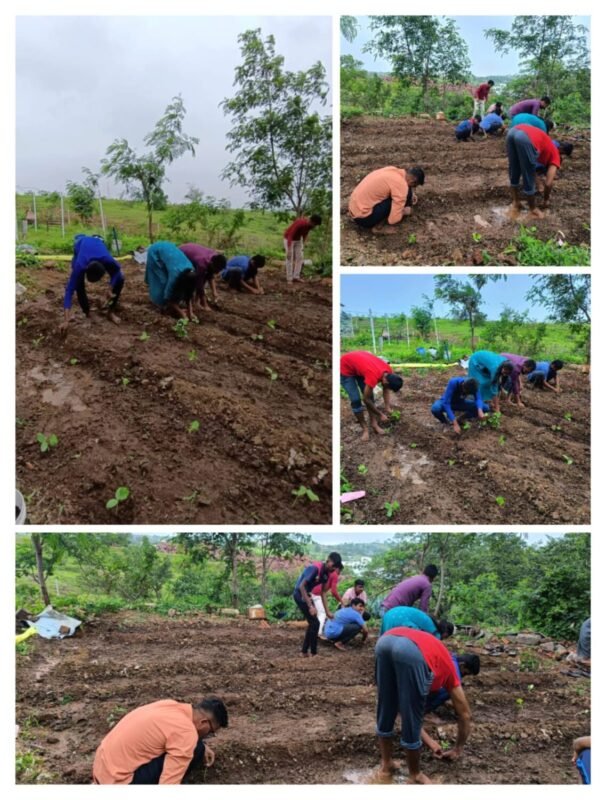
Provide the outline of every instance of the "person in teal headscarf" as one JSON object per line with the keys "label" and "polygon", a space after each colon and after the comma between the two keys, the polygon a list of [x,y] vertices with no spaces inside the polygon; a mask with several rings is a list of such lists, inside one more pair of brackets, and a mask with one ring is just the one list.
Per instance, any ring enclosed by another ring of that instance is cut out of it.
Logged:
{"label": "person in teal headscarf", "polygon": [[489,351],[480,350],[473,353],[469,360],[468,369],[468,376],[475,379],[478,383],[482,399],[486,402],[493,400],[493,407],[495,412],[500,412],[500,393],[503,380],[512,374],[514,365],[502,355]]}
{"label": "person in teal headscarf", "polygon": [[196,273],[193,265],[184,253],[173,243],[164,241],[154,242],[148,249],[145,276],[145,281],[149,288],[149,296],[153,303],[163,309],[171,310],[181,318],[194,319],[193,308],[193,297],[196,286]]}

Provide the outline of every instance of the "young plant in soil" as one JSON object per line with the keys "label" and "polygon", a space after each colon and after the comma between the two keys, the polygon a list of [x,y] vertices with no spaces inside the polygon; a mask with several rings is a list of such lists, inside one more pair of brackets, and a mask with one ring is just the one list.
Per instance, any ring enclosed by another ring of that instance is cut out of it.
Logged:
{"label": "young plant in soil", "polygon": [[193,420],[190,424],[188,428],[188,432],[191,433],[198,432],[200,428],[200,422],[197,420]]}
{"label": "young plant in soil", "polygon": [[145,342],[148,340],[149,340],[150,336],[147,332],[148,331],[143,331],[139,337],[138,337],[140,341]]}
{"label": "young plant in soil", "polygon": [[187,328],[189,321],[183,318],[177,321],[173,327],[173,330],[179,339],[183,339],[188,338],[188,333]]}
{"label": "young plant in soil", "polygon": [[54,434],[50,434],[47,436],[42,433],[37,433],[36,439],[40,446],[40,451],[44,453],[57,446],[59,441],[58,437]]}
{"label": "young plant in soil", "polygon": [[494,412],[487,417],[487,422],[490,427],[496,430],[500,428],[502,417],[502,412]]}
{"label": "young plant in soil", "polygon": [[270,367],[266,367],[265,369],[268,374],[269,380],[270,378],[270,383],[268,393],[270,392],[273,385],[275,381],[276,382],[278,378],[278,373],[275,371]]}
{"label": "young plant in soil", "polygon": [[506,437],[504,435],[500,435],[498,441],[499,445],[503,446],[504,445],[506,441]]}
{"label": "young plant in soil", "polygon": [[573,417],[571,412],[565,412],[563,416],[566,421],[572,421]]}
{"label": "young plant in soil", "polygon": [[400,505],[398,501],[394,501],[391,503],[386,501],[383,507],[385,508],[386,515],[390,520],[400,509]]}
{"label": "young plant in soil", "polygon": [[497,496],[495,499],[496,502],[501,508],[505,506],[506,502],[505,498],[502,496]]}
{"label": "young plant in soil", "polygon": [[117,508],[119,504],[126,501],[130,495],[130,491],[128,487],[122,486],[117,488],[115,492],[114,497],[110,498],[106,503],[106,508],[109,509]]}
{"label": "young plant in soil", "polygon": [[127,377],[123,376],[121,379],[121,384],[124,389],[129,385],[130,381],[131,380]]}
{"label": "young plant in soil", "polygon": [[401,418],[401,412],[398,410],[392,410],[390,414],[390,419],[395,422],[399,422]]}
{"label": "young plant in soil", "polygon": [[80,361],[76,358],[74,357],[69,359],[69,364],[72,366],[74,366],[78,364],[79,362]]}
{"label": "young plant in soil", "polygon": [[193,349],[188,352],[188,359],[190,363],[194,362],[197,358],[197,353],[195,349]]}
{"label": "young plant in soil", "polygon": [[475,232],[474,231],[471,235],[474,243],[480,243],[482,240],[482,234]]}
{"label": "young plant in soil", "polygon": [[572,458],[565,454],[563,454],[563,459],[567,465],[572,465],[574,462]]}
{"label": "young plant in soil", "polygon": [[272,319],[267,322],[267,328],[268,326],[271,330],[275,330],[277,325],[276,321]]}
{"label": "young plant in soil", "polygon": [[307,498],[311,502],[319,502],[319,496],[316,494],[309,488],[301,484],[297,490],[293,490],[292,493],[295,498],[292,505],[300,498]]}
{"label": "young plant in soil", "polygon": [[341,493],[349,492],[353,490],[353,485],[349,481],[341,469],[340,476],[340,483]]}
{"label": "young plant in soil", "polygon": [[362,475],[366,475],[369,471],[367,466],[363,464],[359,464],[357,470],[358,468],[358,473]]}

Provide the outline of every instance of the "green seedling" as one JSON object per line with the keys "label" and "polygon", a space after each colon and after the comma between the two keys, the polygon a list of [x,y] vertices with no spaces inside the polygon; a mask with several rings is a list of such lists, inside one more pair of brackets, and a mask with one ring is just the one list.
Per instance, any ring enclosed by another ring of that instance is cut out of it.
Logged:
{"label": "green seedling", "polygon": [[191,495],[183,497],[182,500],[189,503],[194,504],[196,501],[198,497],[199,493],[199,491],[195,489],[192,493]]}
{"label": "green seedling", "polygon": [[524,702],[523,698],[516,698],[516,701],[515,701],[517,709],[520,711],[524,704]]}
{"label": "green seedling", "polygon": [[122,387],[125,388],[129,385],[130,381],[131,380],[127,377],[122,377],[121,380]]}
{"label": "green seedling", "polygon": [[474,242],[475,243],[480,243],[482,240],[482,234],[475,232],[474,231],[471,235]]}
{"label": "green seedling", "polygon": [[72,366],[78,365],[79,361],[77,358],[73,357],[69,359],[69,364]]}
{"label": "green seedling", "polygon": [[366,475],[368,472],[368,468],[365,464],[362,464],[358,465],[358,473],[362,475]]}
{"label": "green seedling", "polygon": [[309,488],[301,484],[298,489],[291,492],[295,498],[293,504],[299,499],[305,497],[311,502],[319,502],[319,496],[316,494]]}
{"label": "green seedling", "polygon": [[413,442],[409,444],[409,447],[412,449],[416,449],[417,447],[417,443]]}
{"label": "green seedling", "polygon": [[107,723],[109,728],[111,728],[127,713],[128,709],[124,707],[117,705],[110,712],[107,717]]}
{"label": "green seedling", "polygon": [[565,454],[563,454],[563,459],[567,465],[572,465],[574,462],[572,458]]}
{"label": "green seedling", "polygon": [[55,434],[50,434],[47,436],[42,433],[38,433],[36,437],[37,442],[40,444],[40,451],[44,453],[57,446],[59,439]]}
{"label": "green seedling", "polygon": [[187,327],[189,322],[186,318],[182,318],[177,321],[173,327],[173,331],[174,331],[177,337],[181,339],[188,338],[188,334]]}
{"label": "green seedling", "polygon": [[487,266],[491,264],[492,258],[490,252],[486,250],[482,250],[482,259],[483,265]]}
{"label": "green seedling", "polygon": [[23,418],[16,417],[16,423],[17,427],[23,427],[27,424],[27,420]]}
{"label": "green seedling", "polygon": [[506,437],[504,435],[500,435],[498,441],[499,445],[503,446],[504,445],[506,441]]}
{"label": "green seedling", "polygon": [[341,520],[345,523],[350,522],[353,518],[353,511],[350,509],[342,506],[340,516]]}
{"label": "green seedling", "polygon": [[412,233],[408,235],[408,243],[409,245],[413,245],[417,243],[417,238],[416,234]]}
{"label": "green seedling", "polygon": [[148,331],[143,331],[139,337],[138,337],[140,341],[145,342],[148,340],[149,340],[150,336],[147,332]]}
{"label": "green seedling", "polygon": [[452,466],[456,464],[456,460],[454,459],[449,459],[447,463],[448,463],[449,466]]}
{"label": "green seedling", "polygon": [[197,359],[197,354],[195,349],[193,349],[188,352],[188,359],[191,363]]}
{"label": "green seedling", "polygon": [[557,425],[552,425],[551,428],[552,431],[557,432],[561,432],[562,428],[561,426]]}
{"label": "green seedling", "polygon": [[533,691],[535,687],[534,684],[530,684],[527,686],[527,690],[530,692],[532,692]]}
{"label": "green seedling", "polygon": [[276,381],[278,378],[278,373],[271,368],[270,367],[266,367],[265,369],[268,374],[269,377],[272,382]]}
{"label": "green seedling", "polygon": [[398,410],[392,410],[390,414],[390,419],[396,422],[400,421],[401,417],[401,412]]}
{"label": "green seedling", "polygon": [[38,347],[45,337],[41,333],[41,335],[33,339],[32,342],[33,346],[36,348]]}
{"label": "green seedling", "polygon": [[463,430],[468,430],[471,428],[471,424],[469,422],[465,422],[462,427]]}
{"label": "green seedling", "polygon": [[66,705],[72,702],[73,702],[73,696],[67,694],[61,697],[60,704],[62,705]]}
{"label": "green seedling", "polygon": [[385,501],[384,507],[387,517],[391,519],[400,509],[400,505],[398,501],[394,501],[391,503]]}
{"label": "green seedling", "polygon": [[565,412],[563,416],[566,421],[572,421],[573,417],[571,412]]}
{"label": "green seedling", "polygon": [[22,317],[17,323],[17,327],[19,327],[26,326],[28,323],[28,318],[26,317]]}
{"label": "green seedling", "polygon": [[500,506],[498,507],[504,507],[506,503],[505,497],[501,496],[497,496],[495,499],[496,503]]}
{"label": "green seedling", "polygon": [[190,424],[188,428],[188,433],[198,432],[200,428],[200,422],[197,420],[193,420]]}
{"label": "green seedling", "polygon": [[341,469],[340,478],[340,487],[342,493],[348,492],[353,490],[353,485],[349,482],[344,473]]}
{"label": "green seedling", "polygon": [[271,330],[275,330],[277,325],[276,321],[272,319],[267,322],[267,328],[268,326]]}
{"label": "green seedling", "polygon": [[127,500],[130,495],[130,491],[128,487],[122,486],[116,489],[114,497],[110,498],[106,503],[106,509],[118,508],[119,504]]}
{"label": "green seedling", "polygon": [[494,429],[499,429],[501,424],[502,414],[501,412],[495,412],[486,418],[489,426]]}
{"label": "green seedling", "polygon": [[250,338],[254,341],[263,341],[264,337],[262,334],[252,334]]}

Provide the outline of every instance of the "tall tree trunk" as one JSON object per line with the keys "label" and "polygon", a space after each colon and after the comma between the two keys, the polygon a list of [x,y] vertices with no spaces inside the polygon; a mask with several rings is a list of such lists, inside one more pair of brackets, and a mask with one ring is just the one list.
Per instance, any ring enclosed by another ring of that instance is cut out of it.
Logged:
{"label": "tall tree trunk", "polygon": [[232,534],[232,562],[231,566],[232,572],[232,584],[231,588],[232,598],[232,606],[237,609],[238,606],[238,596],[239,592],[238,583],[238,547],[237,538],[238,534]]}
{"label": "tall tree trunk", "polygon": [[154,241],[152,226],[153,218],[153,212],[151,204],[148,203],[147,211],[148,213],[148,234],[150,243],[153,243]]}
{"label": "tall tree trunk", "polygon": [[[446,561],[445,551],[446,541],[445,541],[440,548],[440,582],[437,600],[434,612],[436,617],[438,617],[440,611],[444,593]],[[447,538],[448,534],[446,534]]]}
{"label": "tall tree trunk", "polygon": [[43,555],[43,550],[41,534],[36,533],[32,533],[31,539],[35,552],[38,577],[42,598],[45,605],[50,605],[51,603],[47,588],[44,574]]}

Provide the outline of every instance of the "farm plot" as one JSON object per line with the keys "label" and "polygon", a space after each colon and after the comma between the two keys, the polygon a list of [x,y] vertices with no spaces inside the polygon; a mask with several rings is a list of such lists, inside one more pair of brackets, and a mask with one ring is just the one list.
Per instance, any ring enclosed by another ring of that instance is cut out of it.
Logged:
{"label": "farm plot", "polygon": [[[90,782],[95,749],[112,725],[133,708],[166,696],[192,702],[211,692],[223,697],[230,711],[230,725],[211,743],[218,756],[214,768],[190,775],[189,783],[369,783],[379,760],[375,737],[375,696],[372,641],[342,654],[326,644],[316,661],[298,659],[302,631],[281,625],[262,630],[250,622],[225,622],[200,614],[170,618],[132,612],[122,612],[92,619],[75,638],[60,641],[31,640],[28,654],[17,657],[17,753],[35,753],[36,777],[28,782],[82,784]],[[460,639],[448,644],[455,652],[479,652],[483,663],[479,677],[466,679],[465,689],[473,712],[472,737],[461,760],[453,764],[432,761],[425,750],[422,766],[434,781],[446,783],[576,783],[576,773],[570,762],[571,741],[578,735],[589,733],[590,680],[564,675],[562,664],[521,648],[491,656]],[[452,742],[457,728],[451,711],[441,709],[442,720],[426,725],[431,736]],[[404,782],[403,772],[394,780]]]}
{"label": "farm plot", "polygon": [[396,523],[449,524],[578,524],[588,524],[590,519],[590,407],[588,374],[570,367],[562,373],[563,394],[528,389],[522,394],[526,408],[518,409],[504,402],[499,427],[483,426],[476,419],[458,438],[449,426],[442,426],[430,413],[431,404],[441,395],[449,378],[463,372],[458,368],[438,374],[404,374],[404,386],[396,401],[401,417],[382,438],[372,434],[369,443],[360,442],[360,430],[345,399],[341,400],[342,481],[345,489],[366,490],[364,499],[342,505],[342,521],[360,524]]}
{"label": "farm plot", "polygon": [[[485,141],[457,143],[450,122],[404,118],[358,117],[342,121],[341,150],[341,264],[348,265],[447,265],[517,264],[510,244],[519,232],[520,224],[537,228],[533,235],[542,240],[554,239],[577,245],[590,243],[590,138],[587,132],[559,132],[558,137],[574,143],[573,158],[565,159],[554,189],[551,208],[542,220],[530,220],[524,214],[515,224],[506,217],[510,196],[504,138],[490,138]],[[394,236],[377,236],[357,229],[348,218],[347,209],[350,195],[356,184],[372,170],[391,165],[405,167],[420,164],[426,172],[425,185],[418,190],[418,202],[411,216],[405,219]]]}
{"label": "farm plot", "polygon": [[[119,327],[94,313],[88,321],[79,313],[66,341],[58,333],[66,274],[49,261],[41,268],[19,270],[18,278],[28,289],[17,309],[17,484],[27,500],[29,523],[45,523],[330,523],[331,474],[331,286],[327,280],[314,279],[287,293],[281,270],[266,268],[262,277],[267,294],[254,298],[225,290],[220,295],[220,309],[203,315],[200,325],[190,324],[181,339],[173,318],[161,315],[149,302],[141,267],[128,261]],[[129,489],[129,497],[108,511],[106,504],[120,486]],[[43,452],[37,434],[59,439]],[[299,498],[292,495],[303,486],[311,492]]]}

